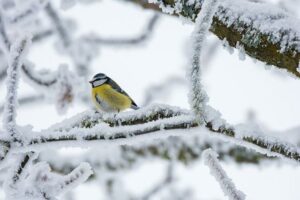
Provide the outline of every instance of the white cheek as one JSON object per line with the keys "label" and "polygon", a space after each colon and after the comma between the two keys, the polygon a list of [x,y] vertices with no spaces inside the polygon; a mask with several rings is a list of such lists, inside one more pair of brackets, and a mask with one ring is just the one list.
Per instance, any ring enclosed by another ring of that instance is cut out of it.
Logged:
{"label": "white cheek", "polygon": [[96,87],[101,85],[105,83],[106,80],[98,80],[94,82],[93,81],[93,86]]}

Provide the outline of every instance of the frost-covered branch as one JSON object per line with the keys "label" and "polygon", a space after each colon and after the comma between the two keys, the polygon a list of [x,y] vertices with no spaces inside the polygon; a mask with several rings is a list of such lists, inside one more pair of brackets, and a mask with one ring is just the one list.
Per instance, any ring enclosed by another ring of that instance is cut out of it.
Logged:
{"label": "frost-covered branch", "polygon": [[0,35],[1,45],[1,49],[5,52],[7,52],[10,48],[10,41],[7,34],[5,27],[4,21],[4,17],[1,11],[0,13]]}
{"label": "frost-covered branch", "polygon": [[200,58],[203,44],[207,33],[211,25],[212,19],[216,9],[218,5],[218,0],[205,0],[202,6],[202,12],[197,16],[195,27],[192,38],[192,52],[190,60],[190,64],[191,68],[188,75],[190,79],[190,90],[189,99],[191,108],[195,115],[198,123],[201,125],[204,123],[204,119],[206,114],[206,105],[208,98],[206,93],[203,88],[201,81],[201,62]]}
{"label": "frost-covered branch", "polygon": [[56,10],[52,5],[50,1],[45,9],[46,13],[51,21],[55,29],[60,41],[62,44],[61,48],[63,53],[67,53],[71,58],[72,59],[76,69],[78,75],[85,77],[88,75],[88,65],[95,53],[93,50],[94,50],[91,45],[87,46],[88,45],[81,40],[79,40],[75,42],[73,38],[72,38],[67,26],[66,26]]}
{"label": "frost-covered branch", "polygon": [[144,195],[140,198],[138,199],[143,200],[148,200],[152,197],[171,184],[174,180],[173,174],[174,172],[174,162],[171,160],[168,165],[165,175],[164,179],[158,184],[149,191]]}
{"label": "frost-covered branch", "polygon": [[85,163],[82,163],[68,174],[66,175],[62,175],[52,172],[50,167],[47,163],[43,162],[33,163],[36,157],[34,152],[29,154],[24,154],[15,155],[16,163],[14,168],[8,170],[10,174],[5,182],[4,182],[7,199],[43,199],[47,200],[50,199],[54,199],[58,196],[86,181],[93,173],[89,164]]}
{"label": "frost-covered branch", "polygon": [[[38,73],[34,71],[30,65],[25,64],[21,67],[24,75],[29,79],[35,84],[42,86],[50,86],[56,83],[56,78],[46,79],[42,76],[42,78]],[[3,52],[9,52],[11,44],[10,40],[6,32],[6,28],[4,22],[3,23],[4,16],[3,18],[2,13],[0,13],[0,32],[1,48]],[[38,41],[52,34],[54,32],[51,30],[46,30],[45,32],[41,32],[34,35],[33,34],[32,41],[35,42],[33,41]],[[4,70],[0,69],[0,80],[4,78],[6,75],[6,66],[4,65],[3,69]]]}
{"label": "frost-covered branch", "polygon": [[13,24],[25,21],[29,18],[31,18],[36,17],[37,13],[45,7],[45,6],[48,2],[48,0],[40,0],[36,1],[31,1],[29,5],[25,6],[26,7],[20,10],[22,11],[16,11],[14,14],[14,16],[10,17],[9,22]]}
{"label": "frost-covered branch", "polygon": [[[212,26],[209,30],[213,33],[221,40],[226,40],[230,46],[235,48],[238,44],[243,47],[246,54],[267,64],[272,65],[284,69],[300,78],[300,73],[297,69],[299,65],[300,57],[300,32],[299,30],[300,24],[299,20],[285,11],[269,3],[248,1],[232,0],[223,0],[220,4],[216,13],[214,16]],[[181,0],[177,1],[173,0],[166,1],[160,0],[149,1],[139,0],[129,0],[146,8],[162,11],[171,14],[178,15],[187,19],[190,21],[194,21],[201,10],[202,1],[187,1]]]}
{"label": "frost-covered branch", "polygon": [[146,28],[145,29],[140,35],[136,37],[123,39],[113,38],[103,38],[99,36],[95,35],[90,35],[88,36],[83,39],[91,43],[95,43],[101,45],[133,45],[138,44],[145,41],[146,40],[151,36],[157,23],[159,19],[159,15],[160,14],[156,13],[151,18],[147,24]]}
{"label": "frost-covered branch", "polygon": [[[64,192],[75,187],[79,184],[87,180],[92,173],[91,168],[87,163],[82,163],[70,173],[64,176],[53,173],[49,165],[43,162],[33,163],[39,153],[35,151],[21,152],[12,152],[15,147],[19,146],[23,146],[27,144],[27,135],[33,134],[28,129],[24,128],[18,127],[16,123],[17,85],[18,87],[19,73],[20,69],[23,64],[23,58],[29,45],[30,41],[27,36],[23,36],[19,39],[17,38],[15,42],[11,46],[8,56],[7,87],[7,96],[4,108],[3,121],[5,132],[1,133],[1,138],[8,141],[1,142],[1,164],[5,163],[9,166],[8,171],[9,173],[4,181],[5,191],[7,199],[17,200],[22,199],[52,199]],[[63,76],[64,79],[68,80],[68,77]],[[65,75],[65,73],[60,73],[60,75]],[[4,158],[9,161],[4,162]]]}
{"label": "frost-covered branch", "polygon": [[71,38],[68,31],[63,23],[63,22],[60,18],[60,17],[55,10],[50,2],[49,2],[45,8],[45,10],[47,14],[51,20],[58,34],[61,41],[65,47],[67,47],[69,46],[71,42]]}
{"label": "frost-covered branch", "polygon": [[17,155],[16,158],[16,164],[14,169],[13,167],[12,173],[12,177],[7,177],[12,180],[7,181],[7,184],[8,182],[10,186],[8,187],[13,187],[13,185],[17,183],[20,180],[23,173],[28,163],[32,162],[32,159],[34,159],[34,153],[30,152],[31,153]]}
{"label": "frost-covered branch", "polygon": [[170,91],[178,86],[183,85],[185,85],[187,81],[182,77],[177,76],[174,76],[170,77],[161,83],[156,85],[151,86],[145,89],[144,98],[143,103],[140,105],[146,106],[150,104],[154,99],[156,99],[161,96],[165,97],[166,96],[170,93]]}
{"label": "frost-covered branch", "polygon": [[218,161],[218,156],[212,149],[208,149],[203,152],[204,162],[209,168],[210,169],[210,173],[213,175],[220,185],[225,195],[229,197],[229,200],[244,200],[245,198],[246,197],[244,193],[236,189],[235,185],[234,184],[230,178],[228,177],[226,173],[223,169]]}
{"label": "frost-covered branch", "polygon": [[35,42],[39,42],[47,38],[48,38],[48,37],[53,35],[54,31],[50,29],[46,30],[45,30],[34,34],[32,38],[32,42],[35,43]]}
{"label": "frost-covered branch", "polygon": [[10,54],[8,59],[9,63],[8,65],[9,65],[7,73],[7,91],[6,102],[4,107],[3,122],[5,130],[6,130],[10,137],[16,138],[19,137],[15,122],[16,116],[17,94],[17,89],[19,78],[19,74],[20,68],[23,62],[23,58],[30,41],[27,37],[21,39],[16,41],[11,47]]}
{"label": "frost-covered branch", "polygon": [[24,78],[34,85],[38,86],[39,87],[48,87],[52,86],[57,82],[57,78],[54,73],[44,73],[46,72],[40,73],[34,69],[34,66],[28,62],[23,65],[22,66],[22,73],[25,75]]}
{"label": "frost-covered branch", "polygon": [[199,129],[194,117],[188,111],[168,106],[158,105],[144,108],[137,111],[122,113],[116,115],[95,113],[92,112],[84,113],[69,120],[39,133],[29,135],[26,139],[28,145],[23,147],[18,147],[14,148],[15,151],[34,150],[43,150],[50,147],[73,146],[86,146],[90,147],[92,143],[96,143],[100,142],[104,144],[111,144],[116,143],[120,145],[134,145],[138,137],[152,140],[158,138],[162,140],[171,136],[193,136],[195,133],[200,134],[201,132],[209,130],[208,135],[219,137],[223,140],[231,142],[235,144],[249,148],[269,156],[276,156],[288,158],[296,161],[300,161],[300,151],[296,146],[289,143],[281,141],[275,138],[265,136],[262,133],[258,134],[256,130],[231,127],[225,124],[219,124],[222,120],[214,118],[206,118],[205,129]]}
{"label": "frost-covered branch", "polygon": [[[52,151],[46,151],[42,153],[39,158],[41,160],[47,161],[55,171],[62,173],[67,173],[76,166],[77,163],[84,162],[89,162],[96,172],[99,170],[115,171],[131,169],[141,162],[146,161],[150,159],[175,160],[185,164],[191,164],[201,159],[201,153],[208,148],[213,148],[220,156],[220,160],[227,162],[243,163],[260,164],[261,162],[270,158],[263,155],[215,137],[212,138],[209,133],[203,133],[197,136],[184,138],[185,137],[169,137],[168,139],[158,140],[146,143],[142,142],[138,145],[133,145],[107,146],[104,151],[103,148],[92,148],[87,152],[79,156],[66,157],[58,154]],[[115,154],[112,160],[111,154]]]}
{"label": "frost-covered branch", "polygon": [[[25,96],[18,99],[18,105],[20,106],[34,104],[42,100],[43,100],[43,96],[41,95],[28,95],[30,96]],[[2,113],[4,109],[4,105],[0,106],[0,113]]]}

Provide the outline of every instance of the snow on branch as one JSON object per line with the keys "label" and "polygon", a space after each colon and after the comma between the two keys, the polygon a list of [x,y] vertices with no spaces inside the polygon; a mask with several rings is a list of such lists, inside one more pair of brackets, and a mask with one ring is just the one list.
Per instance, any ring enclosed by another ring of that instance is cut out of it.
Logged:
{"label": "snow on branch", "polygon": [[7,199],[13,199],[13,196],[18,195],[19,190],[16,190],[17,185],[19,185],[26,172],[26,169],[25,169],[29,163],[33,161],[32,160],[34,156],[34,154],[30,152],[31,153],[14,155],[14,166],[12,166],[9,170],[8,176],[7,176],[5,181],[4,182],[4,190],[6,191]]}
{"label": "snow on branch", "polygon": [[[220,4],[214,17],[210,31],[216,35],[221,40],[226,40],[231,47],[236,48],[238,44],[243,47],[247,55],[263,62],[269,65],[273,65],[277,67],[285,70],[300,78],[300,73],[297,69],[300,61],[300,32],[299,30],[300,24],[299,20],[284,10],[276,6],[269,3],[246,0],[247,1],[233,0],[223,0]],[[132,0],[131,2],[138,4],[145,8],[161,11],[174,15],[178,15],[190,21],[194,21],[201,10],[203,1],[168,0],[170,1],[158,0],[150,0],[148,3],[143,0]]]}
{"label": "snow on branch", "polygon": [[230,200],[244,200],[245,198],[246,197],[244,193],[236,189],[235,185],[222,168],[218,160],[218,156],[212,149],[208,149],[203,152],[204,162],[209,168],[210,169],[210,173],[213,175],[220,185],[225,195],[229,197]]}
{"label": "snow on branch", "polygon": [[[54,184],[52,185],[56,188],[55,189],[53,192],[57,193],[56,195],[61,194],[59,193],[64,193],[67,191],[76,187],[80,184],[86,181],[93,173],[93,172],[90,165],[87,163],[81,163],[80,165],[71,172],[68,174],[62,177]],[[46,186],[45,190],[49,190],[48,186],[47,188]]]}
{"label": "snow on branch", "polygon": [[202,6],[202,12],[197,16],[196,23],[192,38],[192,54],[190,60],[191,69],[188,75],[190,79],[190,90],[189,99],[192,110],[196,117],[197,121],[201,126],[204,122],[206,105],[208,98],[203,88],[201,81],[201,62],[200,58],[203,44],[207,33],[211,25],[212,19],[218,4],[218,0],[205,0]]}
{"label": "snow on branch", "polygon": [[[255,152],[223,140],[216,137],[212,137],[209,132],[202,132],[200,134],[189,137],[169,137],[168,139],[160,140],[154,140],[150,142],[140,142],[139,144],[131,145],[123,145],[117,146],[113,145],[105,146],[105,148],[93,148],[81,155],[65,157],[52,151],[45,151],[40,154],[39,160],[47,161],[52,166],[53,170],[62,173],[67,173],[76,166],[76,164],[84,161],[90,163],[95,171],[101,170],[114,171],[131,169],[143,161],[153,158],[167,160],[175,160],[185,164],[190,164],[201,159],[201,152],[208,148],[213,148],[219,154],[222,161],[240,163],[248,163],[257,164],[257,165],[270,158]],[[109,155],[114,155],[113,158]]]}
{"label": "snow on branch", "polygon": [[89,164],[85,163],[82,163],[68,174],[67,175],[63,175],[52,172],[50,167],[47,163],[43,162],[38,162],[34,164],[33,162],[36,158],[36,153],[30,153],[28,154],[23,154],[15,155],[15,159],[17,160],[15,167],[10,171],[10,175],[5,182],[5,191],[8,199],[18,200],[25,199],[54,199],[58,196],[86,181],[93,173]]}
{"label": "snow on branch", "polygon": [[27,36],[17,40],[11,47],[9,56],[8,61],[9,61],[9,65],[7,73],[7,89],[6,102],[4,108],[3,120],[3,124],[5,129],[9,135],[9,136],[14,138],[19,137],[15,122],[16,116],[17,94],[17,90],[19,78],[19,74],[20,68],[23,63],[23,58],[25,53],[28,48],[30,41]]}
{"label": "snow on branch", "polygon": [[[52,146],[56,148],[70,146],[91,147],[92,143],[96,144],[100,143],[105,144],[130,145],[135,145],[141,141],[136,139],[140,137],[144,142],[156,139],[164,140],[170,136],[192,136],[201,132],[209,130],[209,135],[215,136],[226,141],[232,142],[236,145],[247,147],[265,155],[289,158],[296,161],[300,162],[300,151],[295,145],[261,134],[256,134],[257,130],[246,129],[248,130],[236,129],[226,124],[215,126],[214,123],[220,121],[213,118],[208,119],[204,129],[199,129],[194,117],[187,111],[175,107],[160,105],[154,105],[135,111],[120,113],[116,115],[90,112],[83,113],[48,129],[40,132],[31,134],[26,136],[26,145],[22,147],[13,147],[11,151],[39,151],[47,149]],[[182,130],[191,131],[186,132]]]}

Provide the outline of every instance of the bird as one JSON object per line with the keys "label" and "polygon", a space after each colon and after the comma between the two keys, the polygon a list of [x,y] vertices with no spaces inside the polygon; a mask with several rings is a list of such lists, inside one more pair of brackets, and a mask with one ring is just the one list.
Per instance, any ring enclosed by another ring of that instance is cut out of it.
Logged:
{"label": "bird", "polygon": [[126,109],[130,108],[136,110],[140,108],[137,105],[132,99],[116,82],[106,75],[102,73],[98,73],[88,82],[91,84],[92,90],[92,98],[95,105],[97,109],[98,110],[110,113],[117,113]]}

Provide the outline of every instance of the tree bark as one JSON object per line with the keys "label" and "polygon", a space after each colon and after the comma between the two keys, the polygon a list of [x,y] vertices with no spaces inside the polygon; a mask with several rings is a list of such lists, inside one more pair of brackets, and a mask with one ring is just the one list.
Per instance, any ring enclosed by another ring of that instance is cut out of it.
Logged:
{"label": "tree bark", "polygon": [[[300,70],[298,70],[300,58],[300,33],[297,29],[300,27],[295,27],[283,26],[279,32],[268,33],[264,30],[260,29],[252,24],[265,23],[269,22],[273,25],[281,20],[285,24],[289,24],[290,20],[296,22],[294,25],[300,24],[296,19],[294,19],[282,10],[280,10],[274,6],[279,12],[277,13],[270,13],[269,18],[266,17],[266,22],[262,21],[258,21],[253,15],[253,19],[244,19],[247,17],[241,16],[235,16],[229,21],[233,21],[230,25],[226,22],[227,18],[232,11],[235,11],[233,7],[237,5],[231,7],[230,4],[224,4],[219,7],[216,15],[214,16],[212,25],[210,31],[214,34],[221,40],[226,40],[230,46],[235,48],[238,46],[242,46],[246,54],[251,57],[263,62],[269,65],[273,65],[279,68],[286,70],[290,73],[300,78]],[[178,6],[178,2],[180,2],[180,10],[170,14],[183,17],[189,20],[194,21],[197,15],[201,10],[201,8],[195,4],[191,5],[188,4],[189,1],[161,0],[157,0],[157,4],[148,3],[146,0],[128,0],[131,2],[138,4],[147,9],[151,9],[162,12],[162,7],[167,7],[176,9]],[[248,1],[246,6],[257,8],[268,5],[272,8],[272,5],[263,3]],[[260,16],[267,16],[269,10],[257,9],[257,15]],[[275,37],[280,38],[279,41],[273,41]],[[285,44],[282,43],[288,38],[288,42]],[[236,5],[236,0],[231,3]],[[243,7],[243,3],[238,5]],[[242,7],[241,10],[247,10]],[[221,12],[225,15],[220,15]]]}

